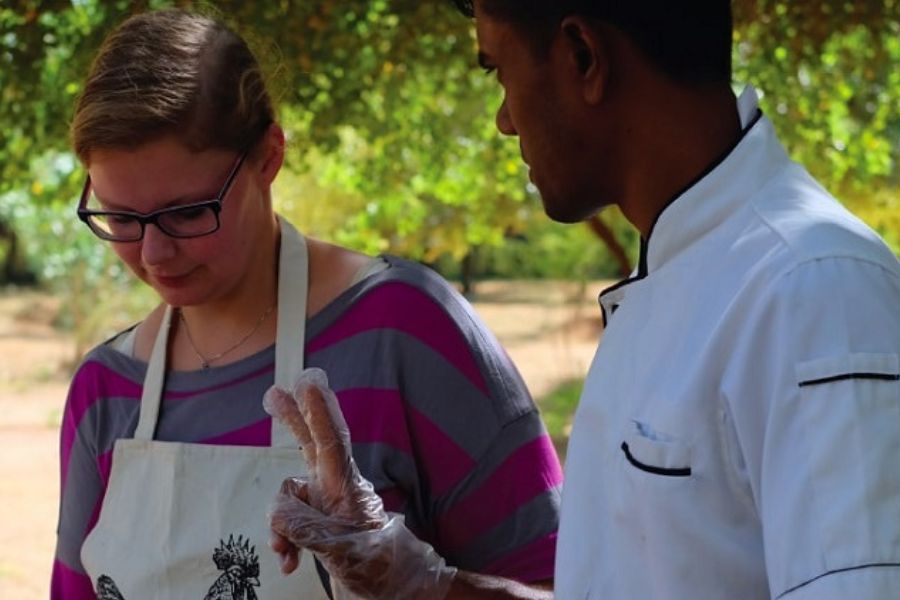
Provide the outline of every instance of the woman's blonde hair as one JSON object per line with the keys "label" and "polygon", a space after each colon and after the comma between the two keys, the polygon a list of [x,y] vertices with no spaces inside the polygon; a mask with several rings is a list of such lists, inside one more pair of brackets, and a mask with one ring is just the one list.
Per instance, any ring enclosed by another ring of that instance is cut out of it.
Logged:
{"label": "woman's blonde hair", "polygon": [[222,23],[209,17],[180,10],[164,10],[136,15],[123,22],[106,38],[95,58],[76,105],[71,131],[73,148],[82,162],[87,163],[92,149],[131,149],[164,136],[173,135],[191,149],[198,151],[213,148],[245,150],[259,140],[274,120],[273,108],[259,64],[243,39]]}

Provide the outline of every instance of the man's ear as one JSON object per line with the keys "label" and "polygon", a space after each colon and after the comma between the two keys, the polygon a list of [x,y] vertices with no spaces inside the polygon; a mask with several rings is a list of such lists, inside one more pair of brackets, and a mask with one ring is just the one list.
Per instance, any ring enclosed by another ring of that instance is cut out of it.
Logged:
{"label": "man's ear", "polygon": [[587,18],[576,16],[565,17],[560,26],[562,48],[569,66],[580,80],[585,101],[591,104],[597,104],[603,100],[608,83],[610,58],[608,48],[600,31]]}
{"label": "man's ear", "polygon": [[259,174],[264,185],[271,185],[283,165],[285,153],[285,136],[281,127],[277,124],[273,122],[268,128],[261,142],[259,168]]}

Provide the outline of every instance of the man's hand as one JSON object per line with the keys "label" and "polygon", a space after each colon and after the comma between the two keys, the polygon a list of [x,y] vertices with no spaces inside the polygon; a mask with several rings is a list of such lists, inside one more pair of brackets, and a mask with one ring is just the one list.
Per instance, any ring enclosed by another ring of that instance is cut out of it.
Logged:
{"label": "man's hand", "polygon": [[456,574],[429,545],[417,539],[403,524],[402,517],[388,515],[369,481],[361,476],[352,457],[349,431],[333,392],[329,389],[325,373],[318,369],[308,369],[302,373],[292,393],[273,387],[265,394],[264,403],[266,411],[286,424],[298,439],[309,467],[309,479],[289,478],[283,483],[271,514],[272,548],[282,556],[282,570],[288,574],[298,567],[298,548],[307,548],[318,556],[338,585],[358,598],[375,600],[440,599],[445,596]]}

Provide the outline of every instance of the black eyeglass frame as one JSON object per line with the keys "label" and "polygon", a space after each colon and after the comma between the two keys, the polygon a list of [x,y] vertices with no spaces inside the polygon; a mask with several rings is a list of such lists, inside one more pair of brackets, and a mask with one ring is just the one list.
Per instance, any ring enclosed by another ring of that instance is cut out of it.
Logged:
{"label": "black eyeglass frame", "polygon": [[[81,195],[77,211],[79,219],[84,222],[97,237],[106,241],[121,243],[137,242],[143,239],[147,224],[155,224],[162,232],[171,237],[181,239],[200,237],[214,233],[220,228],[220,213],[222,209],[222,204],[249,152],[245,150],[239,156],[229,173],[224,184],[215,198],[208,200],[165,208],[145,214],[129,211],[100,211],[87,209],[86,207],[91,188],[91,182],[90,175],[87,176]],[[162,216],[183,211],[190,211],[207,207],[213,211],[215,218],[215,227],[202,233],[186,235],[169,231],[159,220]],[[132,237],[124,239],[110,235],[93,225],[91,221],[92,216],[107,217],[125,217],[133,219],[141,225],[139,237]]]}

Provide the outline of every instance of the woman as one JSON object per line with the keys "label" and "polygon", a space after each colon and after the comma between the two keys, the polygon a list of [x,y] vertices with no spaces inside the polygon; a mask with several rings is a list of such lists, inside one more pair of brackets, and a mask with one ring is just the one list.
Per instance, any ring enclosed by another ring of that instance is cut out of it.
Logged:
{"label": "woman", "polygon": [[462,298],[437,276],[418,265],[389,257],[372,258],[304,237],[272,211],[271,186],[284,160],[284,141],[255,59],[240,38],[215,20],[181,11],[159,11],[131,17],[109,35],[94,62],[75,110],[72,130],[75,151],[89,172],[77,214],[161,298],[161,305],[135,326],[92,350],[74,376],[63,420],[61,439],[62,486],[58,544],[51,591],[52,598],[324,598],[326,593],[311,559],[302,560],[300,572],[283,578],[275,553],[268,551],[267,503],[285,476],[299,474],[296,441],[261,408],[262,395],[274,383],[287,388],[304,366],[326,371],[352,433],[354,458],[389,510],[404,515],[409,528],[456,567],[533,582],[552,578],[560,468],[535,407],[510,361]]}

